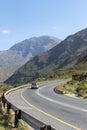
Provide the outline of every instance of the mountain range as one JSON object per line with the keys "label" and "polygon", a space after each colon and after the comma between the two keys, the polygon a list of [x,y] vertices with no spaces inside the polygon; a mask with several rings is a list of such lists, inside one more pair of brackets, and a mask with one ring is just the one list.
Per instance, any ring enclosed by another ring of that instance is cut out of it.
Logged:
{"label": "mountain range", "polygon": [[48,51],[45,52],[39,55],[34,57],[34,58],[29,61],[24,65],[17,70],[9,79],[5,81],[5,83],[12,84],[23,84],[37,79],[38,78],[42,77],[46,77],[46,76],[59,71],[60,69],[61,71],[64,67],[67,68],[70,66],[72,66],[77,63],[77,61],[83,57],[87,54],[87,29],[84,29],[74,34],[69,36],[64,40],[60,43]]}
{"label": "mountain range", "polygon": [[50,36],[42,36],[38,37],[33,37],[29,39],[27,39],[23,41],[16,44],[9,49],[4,51],[0,51],[0,82],[1,82],[5,80],[10,76],[20,67],[35,56],[50,49],[58,44],[61,40],[57,38]]}

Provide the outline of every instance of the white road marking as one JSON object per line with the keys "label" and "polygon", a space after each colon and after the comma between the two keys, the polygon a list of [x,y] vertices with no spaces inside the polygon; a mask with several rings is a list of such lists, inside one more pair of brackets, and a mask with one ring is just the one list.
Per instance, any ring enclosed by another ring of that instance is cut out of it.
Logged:
{"label": "white road marking", "polygon": [[[40,89],[36,90],[37,95],[38,95],[43,98],[49,101],[53,102],[57,104],[59,104],[66,107],[77,110],[84,112],[87,112],[87,109],[82,109],[84,108],[74,106],[63,102],[57,101],[48,97],[41,94],[40,93],[39,91],[44,88],[38,88]],[[43,87],[46,88],[48,86]]]}

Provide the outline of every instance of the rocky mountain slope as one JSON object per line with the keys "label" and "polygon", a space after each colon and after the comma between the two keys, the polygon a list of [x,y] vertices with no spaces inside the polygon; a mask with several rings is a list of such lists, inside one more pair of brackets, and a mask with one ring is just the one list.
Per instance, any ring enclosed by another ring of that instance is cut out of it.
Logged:
{"label": "rocky mountain slope", "polygon": [[19,68],[21,66],[31,59],[31,58],[48,50],[56,45],[60,42],[60,40],[54,37],[48,36],[43,36],[39,37],[35,37],[28,39],[25,40],[21,42],[16,44],[13,46],[8,50],[4,51],[0,51],[0,82],[7,78],[13,74],[13,72]]}
{"label": "rocky mountain slope", "polygon": [[80,73],[78,74],[83,73],[87,73],[87,55],[85,55],[85,56],[79,59],[76,64],[72,66],[72,70],[76,73]]}
{"label": "rocky mountain slope", "polygon": [[67,37],[66,39],[56,46],[48,51],[40,55],[35,57],[31,60],[28,62],[12,75],[6,82],[6,83],[13,84],[20,84],[28,82],[36,79],[40,77],[44,77],[63,68],[71,65],[76,63],[78,60],[80,58],[86,55],[87,53],[87,29],[85,29],[81,31],[76,33],[73,35]]}

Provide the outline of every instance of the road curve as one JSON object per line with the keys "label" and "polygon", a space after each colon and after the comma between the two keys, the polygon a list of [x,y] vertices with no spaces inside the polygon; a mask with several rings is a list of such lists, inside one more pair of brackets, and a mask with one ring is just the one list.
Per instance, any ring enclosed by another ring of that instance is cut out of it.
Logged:
{"label": "road curve", "polygon": [[70,97],[58,94],[56,94],[53,90],[53,89],[56,85],[66,81],[56,81],[54,82],[42,84],[39,85],[39,89],[35,90],[29,89],[31,88],[26,88],[14,91],[10,94],[8,98],[10,101],[12,103],[17,106],[21,109],[38,119],[47,124],[49,124],[55,128],[57,130],[87,130],[87,100],[81,99],[70,98]]}

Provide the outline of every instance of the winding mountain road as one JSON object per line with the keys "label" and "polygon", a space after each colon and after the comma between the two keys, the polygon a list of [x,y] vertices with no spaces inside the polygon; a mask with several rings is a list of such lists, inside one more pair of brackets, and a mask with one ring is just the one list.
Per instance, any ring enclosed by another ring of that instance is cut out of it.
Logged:
{"label": "winding mountain road", "polygon": [[28,113],[39,120],[47,124],[49,124],[54,128],[57,130],[87,130],[87,99],[72,98],[64,95],[57,94],[53,91],[54,87],[61,83],[62,83],[66,82],[63,80],[59,80],[61,81],[57,81],[46,83],[40,84],[38,89],[34,89],[28,88],[30,87],[20,89],[12,92],[8,95],[8,100],[19,108]]}

